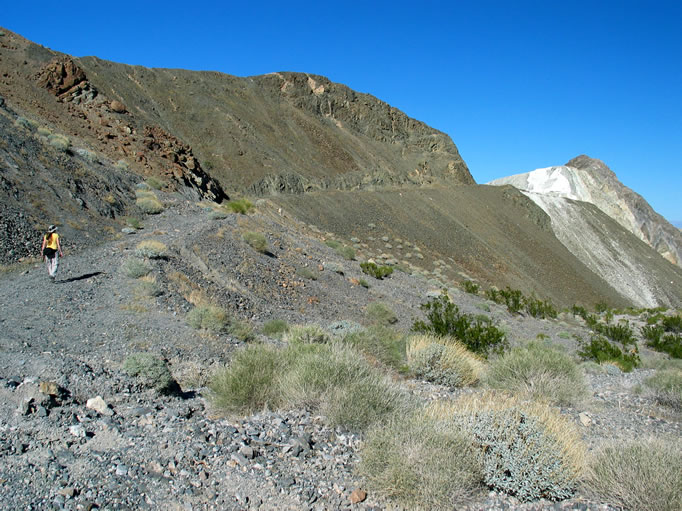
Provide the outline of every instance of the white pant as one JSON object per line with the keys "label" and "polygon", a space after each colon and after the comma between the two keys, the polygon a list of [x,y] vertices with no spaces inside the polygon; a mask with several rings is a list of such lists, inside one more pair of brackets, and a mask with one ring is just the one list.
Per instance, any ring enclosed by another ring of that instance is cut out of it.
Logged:
{"label": "white pant", "polygon": [[57,251],[52,258],[46,258],[46,266],[48,274],[51,278],[55,278],[58,269],[59,261],[59,255]]}

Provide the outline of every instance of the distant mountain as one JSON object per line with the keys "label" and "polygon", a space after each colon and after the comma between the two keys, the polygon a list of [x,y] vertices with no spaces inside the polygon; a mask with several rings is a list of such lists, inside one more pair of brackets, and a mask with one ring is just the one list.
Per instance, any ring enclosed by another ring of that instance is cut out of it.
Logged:
{"label": "distant mountain", "polygon": [[[676,280],[680,270],[667,264],[653,249],[670,262],[678,265],[682,259],[682,233],[654,211],[642,197],[620,183],[613,172],[601,161],[580,155],[563,166],[550,167],[495,180],[489,183],[496,186],[511,185],[522,191],[550,216],[554,233],[569,250],[593,271],[638,305],[650,307],[657,305],[663,296],[674,297],[667,292]],[[631,233],[645,243],[640,243],[632,238]]]}
{"label": "distant mountain", "polygon": [[571,160],[566,165],[544,168],[491,181],[492,185],[510,184],[525,192],[567,198],[592,203],[628,230],[655,249],[665,258],[678,266],[682,264],[682,234],[660,215],[654,211],[645,199],[621,183],[614,172],[601,161],[582,155]]}

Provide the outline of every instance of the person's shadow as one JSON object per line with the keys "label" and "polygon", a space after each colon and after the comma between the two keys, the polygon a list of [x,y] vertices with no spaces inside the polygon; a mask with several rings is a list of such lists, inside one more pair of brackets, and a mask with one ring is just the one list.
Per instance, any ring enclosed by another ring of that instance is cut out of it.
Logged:
{"label": "person's shadow", "polygon": [[73,277],[66,279],[57,281],[57,283],[67,283],[86,279],[105,273],[101,271],[99,271],[91,273],[85,274],[79,276]]}

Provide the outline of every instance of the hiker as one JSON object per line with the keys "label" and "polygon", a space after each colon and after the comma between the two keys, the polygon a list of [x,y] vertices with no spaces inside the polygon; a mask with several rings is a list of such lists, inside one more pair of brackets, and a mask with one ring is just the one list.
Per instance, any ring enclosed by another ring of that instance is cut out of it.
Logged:
{"label": "hiker", "polygon": [[49,277],[54,281],[57,273],[59,256],[63,257],[63,253],[60,245],[59,236],[56,232],[58,228],[54,225],[50,225],[47,232],[43,237],[41,252],[44,258]]}

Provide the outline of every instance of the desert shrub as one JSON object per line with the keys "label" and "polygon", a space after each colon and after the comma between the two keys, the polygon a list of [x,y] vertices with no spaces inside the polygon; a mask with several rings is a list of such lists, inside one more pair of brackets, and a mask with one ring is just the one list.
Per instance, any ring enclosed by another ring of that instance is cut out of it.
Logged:
{"label": "desert shrub", "polygon": [[613,342],[617,342],[621,344],[625,347],[636,344],[636,339],[634,338],[633,331],[628,322],[625,322],[617,324],[597,324],[595,331],[605,336]]}
{"label": "desert shrub", "polygon": [[682,370],[676,369],[666,369],[664,370],[659,370],[645,381],[646,386],[650,388],[654,393],[658,402],[662,404],[670,407],[678,411],[682,411]]}
{"label": "desert shrub", "polygon": [[479,381],[485,369],[483,361],[463,345],[455,340],[444,337],[438,337],[431,335],[415,335],[408,339],[406,350],[407,359],[410,370],[419,378],[435,383],[444,385],[453,388],[473,385]]}
{"label": "desert shrub", "polygon": [[234,320],[230,322],[227,332],[233,337],[243,342],[249,342],[255,340],[255,334],[254,329],[250,322],[243,320]]}
{"label": "desert shrub", "polygon": [[640,360],[636,346],[630,351],[624,351],[615,344],[610,342],[604,337],[600,335],[592,335],[589,342],[582,341],[582,339],[578,341],[580,348],[577,354],[584,360],[591,360],[601,364],[608,363],[612,363],[616,365],[624,371],[629,372],[640,365]]}
{"label": "desert shrub", "polygon": [[478,284],[472,281],[463,281],[462,284],[462,288],[465,292],[476,295],[479,293],[480,287]]}
{"label": "desert shrub", "polygon": [[242,237],[245,242],[254,249],[259,252],[264,253],[268,250],[268,244],[266,239],[263,234],[251,231],[246,231]]}
{"label": "desert shrub", "polygon": [[356,255],[355,250],[351,247],[346,245],[342,245],[336,248],[335,247],[335,252],[342,256],[345,260],[355,260]]}
{"label": "desert shrub", "polygon": [[377,361],[387,367],[399,372],[404,373],[408,371],[406,353],[406,335],[384,326],[377,325],[365,330],[356,331],[348,334],[343,337],[343,342],[348,344],[360,352],[372,362]]}
{"label": "desert shrub", "polygon": [[74,151],[85,160],[91,163],[98,161],[97,155],[93,152],[83,148],[78,148]]}
{"label": "desert shrub", "polygon": [[324,242],[327,246],[335,250],[341,247],[342,245],[339,241],[333,240],[328,240]]}
{"label": "desert shrub", "polygon": [[179,385],[173,377],[166,363],[162,360],[149,353],[134,353],[126,358],[123,365],[123,370],[128,374],[141,380],[145,386],[153,388],[163,394],[169,394],[176,393],[180,391]]}
{"label": "desert shrub", "polygon": [[52,134],[48,136],[48,142],[51,146],[60,151],[65,152],[69,150],[71,144],[69,139],[66,136],[58,134]]}
{"label": "desert shrub", "polygon": [[165,184],[162,180],[152,176],[153,177],[148,177],[145,181],[146,184],[150,187],[155,189],[160,190],[165,186]]}
{"label": "desert shrub", "polygon": [[657,351],[669,354],[672,358],[682,358],[682,335],[678,332],[682,332],[682,318],[679,316],[660,316],[660,324],[651,324],[641,328],[641,334],[647,340],[646,345]]}
{"label": "desert shrub", "polygon": [[404,509],[454,509],[482,491],[482,469],[479,457],[469,437],[457,428],[452,422],[429,418],[418,412],[413,412],[395,418],[391,421],[369,431],[362,447],[359,471],[366,479],[371,489],[391,499]]}
{"label": "desert shrub", "polygon": [[156,279],[150,276],[144,276],[140,278],[140,279],[136,287],[136,292],[140,295],[144,296],[153,297],[160,296],[163,292],[162,288],[156,281]]}
{"label": "desert shrub", "polygon": [[596,313],[601,314],[608,311],[609,309],[609,305],[604,302],[597,302],[594,307]]}
{"label": "desert shrub", "polygon": [[460,313],[458,306],[451,302],[445,291],[439,296],[420,306],[421,310],[425,310],[428,322],[417,320],[412,327],[413,331],[423,333],[432,333],[437,336],[448,337],[454,337],[463,343],[467,349],[486,358],[490,352],[503,353],[508,344],[504,333],[491,324],[489,320]]}
{"label": "desert shrub", "polygon": [[676,315],[674,316],[664,316],[661,321],[661,323],[666,332],[682,333],[682,316]]}
{"label": "desert shrub", "polygon": [[541,300],[534,297],[529,297],[524,299],[524,307],[527,313],[533,317],[542,319],[549,318],[556,318],[558,314],[557,310],[551,302],[547,300]]}
{"label": "desert shrub", "polygon": [[265,322],[261,328],[261,333],[269,337],[280,337],[284,334],[289,330],[289,324],[284,320],[276,319]]}
{"label": "desert shrub", "polygon": [[252,345],[237,354],[228,367],[217,374],[210,387],[213,401],[218,407],[232,411],[249,412],[268,406],[274,408],[285,406],[307,406],[319,411],[326,416],[330,424],[362,430],[372,425],[389,419],[409,406],[409,400],[404,392],[369,364],[351,348],[339,344],[295,343],[279,350],[261,345]]}
{"label": "desert shrub", "polygon": [[682,501],[682,452],[676,443],[652,439],[643,441],[636,441],[625,444],[620,443],[602,447],[593,458],[587,481],[587,489],[600,499],[606,500],[633,511],[677,511]]}
{"label": "desert shrub", "polygon": [[164,207],[162,203],[154,196],[146,196],[137,198],[136,203],[137,206],[142,213],[151,215],[160,213],[164,211]]}
{"label": "desert shrub", "polygon": [[129,163],[122,159],[117,161],[114,165],[115,168],[119,170],[126,171],[129,169]]}
{"label": "desert shrub", "polygon": [[227,204],[231,211],[235,213],[242,214],[246,214],[255,206],[248,199],[242,198],[242,199],[231,200]]}
{"label": "desert shrub", "polygon": [[491,388],[529,395],[533,399],[540,400],[544,399],[557,405],[566,406],[575,405],[579,400],[587,395],[587,388],[580,368],[569,355],[541,342],[531,342],[524,346],[516,348],[491,362],[485,380],[487,385]]}
{"label": "desert shrub", "polygon": [[135,255],[138,257],[153,259],[163,259],[167,257],[168,253],[166,245],[156,240],[146,240],[141,242],[136,246]]}
{"label": "desert shrub", "polygon": [[201,329],[210,331],[215,333],[225,332],[230,323],[230,319],[228,313],[219,307],[211,305],[198,305],[187,314],[186,320],[189,325],[196,329]]}
{"label": "desert shrub", "polygon": [[142,229],[143,227],[142,223],[141,222],[138,218],[134,217],[127,217],[126,220],[126,225],[135,229]]}
{"label": "desert shrub", "polygon": [[508,287],[504,289],[499,291],[499,295],[510,313],[518,313],[521,309],[523,305],[523,296],[521,290],[515,290]]}
{"label": "desert shrub", "polygon": [[318,280],[319,276],[320,276],[319,273],[314,270],[310,268],[304,267],[301,267],[297,268],[296,273],[299,277],[306,279],[313,280]]}
{"label": "desert shrub", "polygon": [[290,343],[309,344],[324,344],[329,342],[331,338],[328,332],[318,325],[313,324],[309,325],[296,325],[290,327],[284,337],[285,340]]}
{"label": "desert shrub", "polygon": [[388,326],[397,323],[398,319],[395,313],[385,304],[381,302],[371,302],[366,309],[366,317],[374,324],[383,325]]}
{"label": "desert shrub", "polygon": [[24,128],[30,131],[34,130],[38,127],[38,123],[36,121],[28,119],[22,116],[20,116],[14,121],[14,125],[18,127]]}
{"label": "desert shrub", "polygon": [[251,413],[267,407],[276,408],[282,404],[282,399],[277,381],[283,361],[280,351],[267,345],[251,344],[247,349],[237,352],[229,366],[216,374],[209,385],[211,400],[216,407],[234,412]]}
{"label": "desert shrub", "polygon": [[370,287],[368,282],[364,279],[360,278],[362,279],[358,279],[358,281],[357,281],[359,285],[367,289],[368,288]]}
{"label": "desert shrub", "polygon": [[588,315],[588,311],[582,306],[574,305],[571,307],[571,311],[574,316],[579,316],[584,319]]}
{"label": "desert shrub", "polygon": [[543,498],[551,500],[562,500],[572,497],[583,472],[585,451],[579,434],[574,425],[565,420],[558,411],[544,404],[522,400],[502,394],[490,392],[482,395],[470,394],[459,399],[453,404],[444,405],[433,413],[441,415],[451,415],[454,422],[472,438],[482,457],[484,482],[491,488],[515,496],[524,502]]}
{"label": "desert shrub", "polygon": [[393,273],[393,268],[389,266],[379,266],[375,263],[371,262],[365,262],[360,264],[361,268],[364,273],[373,277],[379,280],[381,280],[386,277]]}
{"label": "desert shrub", "polygon": [[42,126],[41,126],[37,128],[36,132],[39,136],[46,137],[47,137],[52,134],[52,132],[49,128]]}
{"label": "desert shrub", "polygon": [[130,257],[123,262],[122,269],[125,275],[131,278],[137,279],[146,275],[152,270],[151,266],[143,259],[135,257]]}

